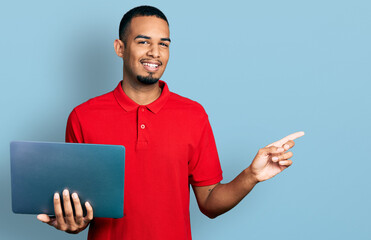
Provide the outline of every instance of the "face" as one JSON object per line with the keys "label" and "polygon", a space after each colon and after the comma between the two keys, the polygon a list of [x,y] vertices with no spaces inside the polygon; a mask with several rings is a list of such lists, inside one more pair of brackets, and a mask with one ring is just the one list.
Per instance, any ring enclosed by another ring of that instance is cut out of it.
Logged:
{"label": "face", "polygon": [[131,21],[126,39],[126,44],[123,49],[124,71],[124,80],[139,81],[145,84],[152,84],[157,82],[163,74],[165,70],[169,57],[169,47],[170,43],[169,30],[167,23],[164,20],[154,16],[141,16],[139,17],[134,17]]}

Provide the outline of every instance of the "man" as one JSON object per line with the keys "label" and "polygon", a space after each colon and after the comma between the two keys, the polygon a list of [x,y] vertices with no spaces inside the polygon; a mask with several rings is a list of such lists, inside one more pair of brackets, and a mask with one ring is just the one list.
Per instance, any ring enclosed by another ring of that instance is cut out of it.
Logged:
{"label": "man", "polygon": [[[234,180],[226,184],[221,184],[222,174],[214,139],[207,115],[201,105],[193,101],[170,92],[165,82],[159,80],[165,70],[169,57],[170,36],[168,22],[164,14],[158,9],[148,6],[143,6],[132,9],[125,14],[120,24],[120,39],[115,39],[114,46],[117,55],[123,59],[123,81],[111,92],[92,99],[76,107],[69,116],[66,134],[66,142],[72,142],[125,145],[126,151],[124,217],[120,219],[93,218],[93,210],[89,203],[85,203],[88,215],[82,216],[82,208],[76,193],[72,194],[73,203],[70,202],[70,194],[66,189],[63,193],[63,204],[57,192],[54,197],[55,219],[43,214],[39,215],[38,219],[61,230],[71,233],[78,233],[90,225],[88,239],[162,239],[191,239],[189,208],[189,186],[192,185],[200,210],[211,219],[228,211],[240,202],[252,189],[257,183],[271,178],[292,164],[291,158],[294,154],[286,151],[294,146],[294,139],[303,135],[303,132],[298,132],[259,150],[251,165],[240,173]],[[64,207],[65,217],[63,217],[61,203]]]}

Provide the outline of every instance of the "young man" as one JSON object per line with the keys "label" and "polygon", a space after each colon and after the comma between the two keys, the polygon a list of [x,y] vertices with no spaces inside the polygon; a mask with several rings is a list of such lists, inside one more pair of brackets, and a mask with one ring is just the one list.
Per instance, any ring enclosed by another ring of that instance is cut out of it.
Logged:
{"label": "young man", "polygon": [[[200,104],[171,92],[165,82],[159,80],[165,70],[169,57],[170,34],[167,19],[161,11],[153,7],[142,6],[133,9],[125,14],[120,24],[120,39],[115,39],[114,46],[117,55],[123,59],[123,79],[113,91],[90,100],[76,107],[69,116],[66,134],[66,141],[71,142],[124,145],[126,150],[124,217],[120,219],[93,218],[93,208],[86,202],[87,216],[83,216],[79,199],[76,193],[72,194],[73,204],[67,190],[63,191],[63,204],[57,193],[54,198],[56,218],[51,218],[46,215],[39,215],[38,219],[61,230],[71,233],[78,233],[90,225],[88,239],[133,239],[138,240],[191,239],[189,208],[189,186],[192,185],[200,210],[210,218],[214,218],[232,208],[246,196],[257,183],[271,178],[292,164],[291,158],[293,154],[286,151],[294,146],[294,139],[303,135],[303,132],[298,132],[259,150],[251,165],[229,183],[221,185],[222,175],[214,138],[207,115]],[[62,212],[61,204],[64,205],[65,217]],[[72,208],[72,203],[75,209],[75,218]]]}

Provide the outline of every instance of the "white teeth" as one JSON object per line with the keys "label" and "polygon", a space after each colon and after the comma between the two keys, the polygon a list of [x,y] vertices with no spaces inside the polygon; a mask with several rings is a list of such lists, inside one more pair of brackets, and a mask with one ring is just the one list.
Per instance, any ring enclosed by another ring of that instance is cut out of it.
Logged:
{"label": "white teeth", "polygon": [[152,68],[156,68],[159,66],[157,64],[145,63],[142,64],[150,67]]}

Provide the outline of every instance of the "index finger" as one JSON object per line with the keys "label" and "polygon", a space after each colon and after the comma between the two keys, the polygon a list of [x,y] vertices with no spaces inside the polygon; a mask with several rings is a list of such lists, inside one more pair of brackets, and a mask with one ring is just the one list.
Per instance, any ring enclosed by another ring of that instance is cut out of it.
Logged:
{"label": "index finger", "polygon": [[277,141],[266,146],[267,147],[273,146],[280,147],[285,143],[290,140],[294,140],[300,137],[304,136],[305,133],[302,131],[298,131],[300,132],[296,132],[285,137]]}

